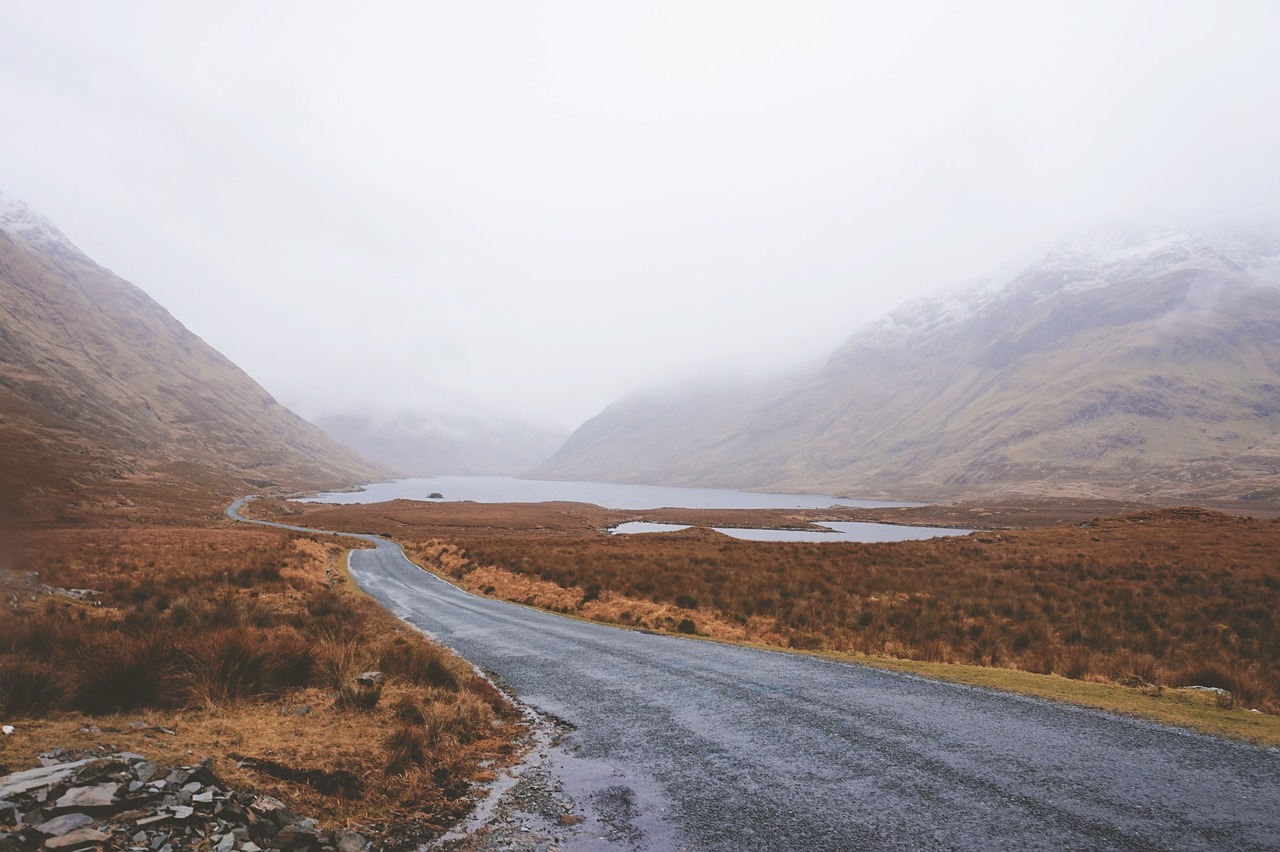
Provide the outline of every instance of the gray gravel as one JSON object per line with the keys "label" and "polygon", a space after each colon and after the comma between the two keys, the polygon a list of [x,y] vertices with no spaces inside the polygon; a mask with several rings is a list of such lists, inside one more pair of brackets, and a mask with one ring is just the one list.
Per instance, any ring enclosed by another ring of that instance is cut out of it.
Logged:
{"label": "gray gravel", "polygon": [[[350,568],[358,583],[398,615],[493,674],[529,706],[572,727],[563,744],[540,750],[539,782],[554,798],[544,810],[583,815],[582,824],[541,834],[536,844],[509,838],[490,848],[629,849],[1280,849],[1280,751],[1241,744],[1098,712],[869,668],[588,624],[467,594],[411,565],[396,546],[382,540],[377,550],[353,551]],[[506,815],[519,812],[530,834],[550,827],[550,817],[512,805],[508,795]]]}

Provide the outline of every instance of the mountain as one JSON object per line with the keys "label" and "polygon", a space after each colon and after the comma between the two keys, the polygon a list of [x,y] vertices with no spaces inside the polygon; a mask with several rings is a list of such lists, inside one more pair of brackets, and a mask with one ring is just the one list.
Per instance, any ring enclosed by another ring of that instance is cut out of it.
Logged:
{"label": "mountain", "polygon": [[405,409],[389,414],[333,414],[316,418],[316,423],[331,436],[367,456],[406,474],[418,476],[447,475],[519,475],[542,463],[562,444],[567,432],[526,423],[478,408],[471,400],[458,400],[453,404],[437,407],[429,411]]}
{"label": "mountain", "polygon": [[1275,232],[1218,236],[1185,231],[1130,229],[1063,245],[1011,276],[918,300],[855,332],[818,372],[782,388],[757,388],[718,399],[714,388],[666,398],[639,395],[620,401],[580,427],[537,473],[544,476],[831,492],[926,499],[1013,492],[1177,499],[1253,499],[1280,503],[1280,241]]}
{"label": "mountain", "polygon": [[0,194],[0,495],[0,512],[25,513],[44,495],[73,491],[88,484],[160,475],[180,470],[214,477],[224,489],[277,484],[292,488],[342,486],[384,477],[389,471],[340,445],[278,403],[239,368],[193,334],[141,290],[91,261],[47,220],[16,199]]}

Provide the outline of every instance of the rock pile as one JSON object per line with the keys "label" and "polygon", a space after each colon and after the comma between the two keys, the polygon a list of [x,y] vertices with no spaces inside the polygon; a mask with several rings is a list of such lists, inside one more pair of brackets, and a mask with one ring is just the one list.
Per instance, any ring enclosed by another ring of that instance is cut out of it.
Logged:
{"label": "rock pile", "polygon": [[167,771],[140,755],[126,752],[77,758],[57,751],[41,756],[42,766],[0,777],[0,852],[26,852],[30,850],[135,850],[139,852],[175,852],[188,849],[253,852],[264,850],[314,850],[318,852],[359,852],[368,846],[364,837],[353,832],[335,834],[321,830],[315,820],[302,818],[277,799],[229,790],[206,762]]}

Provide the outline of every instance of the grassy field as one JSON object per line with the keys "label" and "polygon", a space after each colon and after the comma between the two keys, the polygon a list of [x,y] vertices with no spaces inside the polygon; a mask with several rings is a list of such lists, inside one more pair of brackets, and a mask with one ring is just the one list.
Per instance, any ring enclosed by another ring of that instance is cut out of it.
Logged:
{"label": "grassy field", "polygon": [[[140,521],[132,499],[119,512],[8,531],[0,582],[0,717],[16,731],[0,740],[0,774],[34,765],[36,755],[47,749],[131,749],[174,765],[212,756],[215,769],[228,783],[271,793],[331,826],[360,825],[391,830],[408,845],[449,825],[469,809],[468,792],[474,783],[492,778],[493,767],[515,760],[524,723],[501,695],[466,663],[398,621],[357,590],[345,574],[345,553],[351,542],[215,521],[170,519],[163,527]],[[389,675],[382,688],[361,689],[353,678],[370,669]]]}
{"label": "grassy field", "polygon": [[[602,622],[864,659],[881,658],[959,670],[967,667],[1041,678],[1040,692],[1074,682],[1120,688],[1202,711],[1206,696],[1171,691],[1191,684],[1228,690],[1232,698],[1207,693],[1212,712],[1280,711],[1280,522],[1192,509],[1151,510],[1027,529],[986,530],[966,537],[886,544],[811,544],[742,542],[707,530],[611,537],[598,529],[632,518],[722,524],[735,519],[722,512],[612,512],[576,504],[494,507],[472,504],[403,504],[293,509],[309,524],[385,533],[403,542],[420,564],[478,592]],[[774,513],[772,526],[800,526],[820,513]],[[765,512],[737,515],[743,526],[762,524]],[[986,512],[993,526],[1010,515]],[[1062,520],[1043,511],[1040,520]],[[1242,735],[1257,736],[1251,723]]]}

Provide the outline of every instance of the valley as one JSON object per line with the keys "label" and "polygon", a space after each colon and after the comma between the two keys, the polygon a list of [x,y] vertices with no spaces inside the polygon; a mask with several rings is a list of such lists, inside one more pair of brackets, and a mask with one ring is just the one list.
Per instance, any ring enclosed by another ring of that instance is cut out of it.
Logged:
{"label": "valley", "polygon": [[[1274,548],[1280,520],[1227,516],[1209,510],[1144,508],[1093,502],[1028,508],[942,507],[799,510],[607,510],[584,504],[393,503],[345,506],[258,501],[250,509],[259,516],[319,528],[379,533],[400,542],[418,564],[471,591],[582,618],[633,628],[783,648],[938,664],[982,667],[1057,677],[1061,679],[1118,685],[1156,695],[1176,687],[1207,686],[1228,691],[1241,736],[1260,729],[1253,708],[1270,715],[1280,711],[1279,634],[1271,616],[1280,605],[1279,566]],[[706,525],[795,527],[819,519],[852,518],[918,522],[958,516],[983,519],[987,530],[967,536],[881,544],[746,542],[710,531]],[[602,529],[633,520],[693,524],[682,532],[613,536]]]}
{"label": "valley", "polygon": [[[558,734],[525,769],[538,781],[519,781],[491,812],[501,815],[450,849],[665,849],[920,848],[944,842],[953,848],[1177,848],[1266,847],[1276,835],[1274,748],[1259,748],[1079,708],[836,661],[670,635],[661,630],[620,630],[468,594],[415,566],[390,540],[378,539],[377,548],[352,554],[352,577],[390,610],[499,674]],[[567,543],[600,514],[581,504],[491,506],[432,504],[440,529],[480,531],[490,524]],[[1273,743],[1280,741],[1273,717],[1209,704],[1205,715],[1233,716],[1252,728],[1219,729]],[[253,501],[245,510],[312,522],[342,522],[346,507],[305,511]],[[360,519],[407,531],[415,506],[360,506]]]}
{"label": "valley", "polygon": [[[202,759],[224,783],[317,815],[315,826],[277,825],[288,837],[351,830],[378,848],[486,849],[492,835],[517,848],[793,848],[796,844],[903,845],[931,838],[974,849],[1020,839],[1096,847],[1262,845],[1280,835],[1272,813],[1237,794],[1257,777],[1271,778],[1280,732],[1280,509],[1276,461],[1279,316],[1275,242],[1149,232],[1053,252],[1015,274],[963,295],[920,300],[858,331],[816,371],[793,378],[634,394],[610,406],[567,438],[449,397],[446,414],[351,412],[325,417],[330,435],[297,415],[137,288],[90,260],[39,213],[0,195],[0,716],[14,728],[0,740],[0,776],[42,760],[136,752],[177,767]],[[544,811],[503,825],[524,770],[546,779]],[[460,836],[441,840],[496,784],[502,803]],[[207,815],[166,832],[173,848],[200,847]],[[876,541],[832,540],[831,526],[873,524]],[[267,526],[232,523],[223,510],[248,493],[244,516]],[[32,800],[14,831],[53,814]],[[391,481],[392,466],[449,477]],[[1144,768],[1112,769],[1127,748],[1143,755]],[[748,533],[818,540],[743,541]]]}

